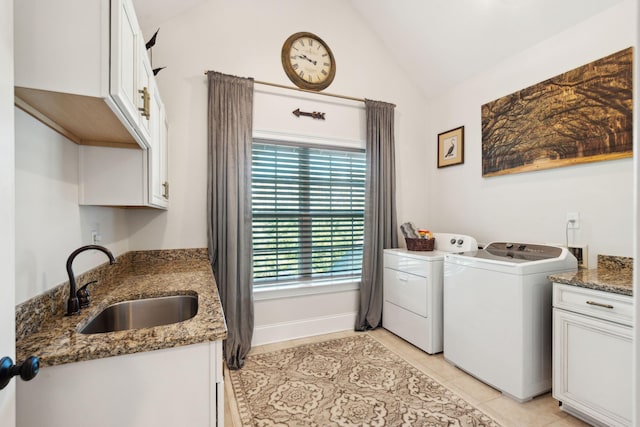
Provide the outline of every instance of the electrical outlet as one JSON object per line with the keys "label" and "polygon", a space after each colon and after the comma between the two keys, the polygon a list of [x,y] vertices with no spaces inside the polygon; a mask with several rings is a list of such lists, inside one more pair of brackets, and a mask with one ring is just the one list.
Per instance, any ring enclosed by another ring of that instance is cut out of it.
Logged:
{"label": "electrical outlet", "polygon": [[102,236],[100,230],[100,223],[96,221],[91,229],[91,238],[92,244],[97,244],[101,242],[102,238]]}
{"label": "electrical outlet", "polygon": [[580,222],[579,213],[577,212],[571,212],[567,213],[566,217],[568,224],[568,228],[571,229],[579,229],[580,227]]}

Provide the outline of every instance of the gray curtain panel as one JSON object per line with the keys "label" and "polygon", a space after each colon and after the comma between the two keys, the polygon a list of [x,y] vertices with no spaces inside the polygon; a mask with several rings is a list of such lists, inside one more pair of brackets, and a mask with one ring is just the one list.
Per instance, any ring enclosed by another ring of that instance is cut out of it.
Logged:
{"label": "gray curtain panel", "polygon": [[395,195],[394,105],[378,101],[365,100],[366,116],[366,159],[367,169],[366,176],[364,241],[362,275],[359,305],[355,328],[359,331],[376,328],[381,325],[382,319],[383,291],[383,248],[398,248],[398,240]]}
{"label": "gray curtain panel", "polygon": [[251,180],[253,80],[226,75],[211,71],[207,73],[209,83],[208,98],[208,171],[207,194],[208,248],[210,260],[219,291],[228,329],[228,336],[224,343],[224,357],[230,369],[239,369],[244,365],[246,356],[250,349],[254,324],[252,264],[251,209]]}

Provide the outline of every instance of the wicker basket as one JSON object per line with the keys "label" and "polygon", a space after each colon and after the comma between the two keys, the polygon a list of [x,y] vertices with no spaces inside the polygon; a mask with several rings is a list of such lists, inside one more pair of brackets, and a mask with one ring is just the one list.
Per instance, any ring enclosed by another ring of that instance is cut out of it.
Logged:
{"label": "wicker basket", "polygon": [[405,238],[407,249],[411,251],[433,251],[434,249],[435,238],[430,239],[412,238]]}

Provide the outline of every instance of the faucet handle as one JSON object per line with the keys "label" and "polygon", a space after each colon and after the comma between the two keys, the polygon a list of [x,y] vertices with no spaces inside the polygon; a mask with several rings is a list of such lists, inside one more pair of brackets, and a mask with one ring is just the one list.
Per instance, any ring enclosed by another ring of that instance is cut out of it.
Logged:
{"label": "faucet handle", "polygon": [[90,295],[89,291],[87,287],[92,284],[97,283],[97,280],[94,280],[87,283],[80,288],[76,293],[76,295],[78,299],[80,308],[85,308],[89,306],[90,304]]}

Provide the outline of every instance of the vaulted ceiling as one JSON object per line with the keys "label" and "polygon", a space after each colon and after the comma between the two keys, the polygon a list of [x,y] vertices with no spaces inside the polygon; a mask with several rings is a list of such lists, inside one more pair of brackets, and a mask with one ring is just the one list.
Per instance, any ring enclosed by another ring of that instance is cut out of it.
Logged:
{"label": "vaulted ceiling", "polygon": [[[348,0],[376,34],[401,66],[429,98],[492,66],[499,61],[540,42],[624,0]],[[207,0],[134,0],[138,16],[143,29],[154,26]]]}

